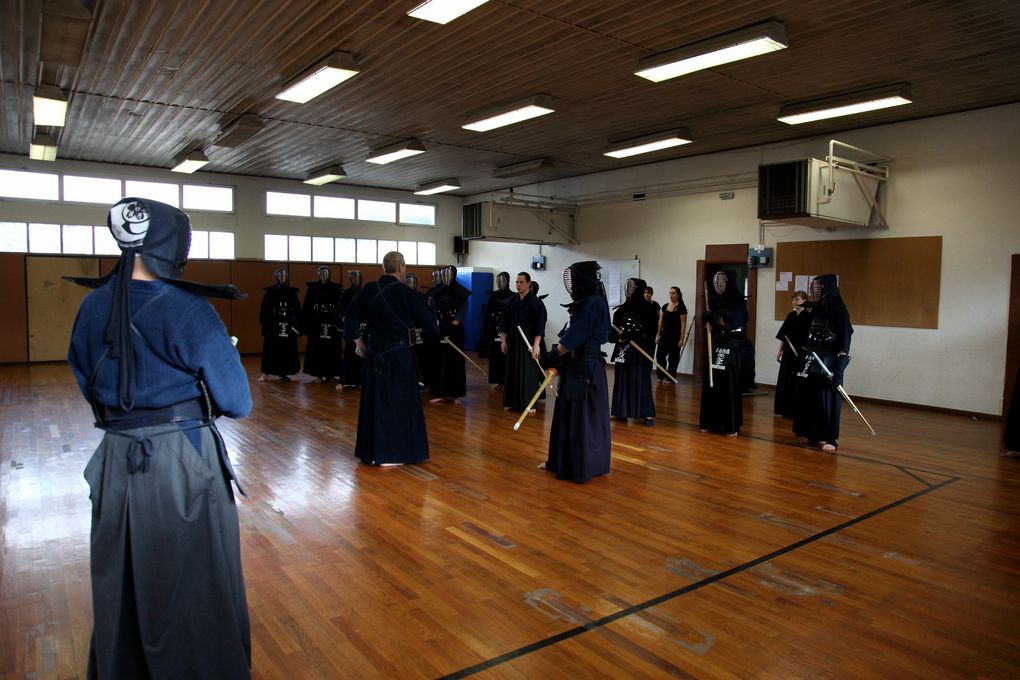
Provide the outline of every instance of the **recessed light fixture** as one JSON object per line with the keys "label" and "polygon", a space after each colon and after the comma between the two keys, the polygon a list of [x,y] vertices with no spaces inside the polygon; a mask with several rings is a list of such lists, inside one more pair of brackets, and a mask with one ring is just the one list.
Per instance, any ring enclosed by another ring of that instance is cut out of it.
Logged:
{"label": "recessed light fixture", "polygon": [[445,24],[470,11],[479,5],[484,4],[488,0],[428,0],[406,13],[410,16],[440,24]]}
{"label": "recessed light fixture", "polygon": [[282,92],[276,95],[276,98],[303,104],[318,96],[358,73],[358,68],[352,55],[346,52],[336,51],[309,69],[286,83]]}
{"label": "recessed light fixture", "polygon": [[535,172],[539,170],[555,167],[553,161],[547,157],[536,158],[495,167],[492,172],[492,178],[505,178],[517,176]]}
{"label": "recessed light fixture", "polygon": [[426,151],[424,144],[416,138],[412,138],[393,144],[388,145],[371,151],[365,161],[381,165],[385,164],[410,156],[416,155]]}
{"label": "recessed light fixture", "polygon": [[783,24],[776,20],[763,23],[693,43],[662,53],[641,59],[635,74],[654,82],[659,82],[693,72],[783,49],[788,46]]}
{"label": "recessed light fixture", "polygon": [[431,195],[459,189],[462,187],[458,179],[451,178],[430,182],[419,185],[414,193],[416,195]]}
{"label": "recessed light fixture", "polygon": [[618,142],[609,147],[603,154],[616,158],[622,158],[642,154],[691,143],[692,139],[690,133],[685,129],[675,129],[668,132],[661,132]]}
{"label": "recessed light fixture", "polygon": [[43,126],[64,127],[68,103],[66,97],[60,89],[52,85],[43,85],[36,89],[33,95],[33,121],[36,127]]}
{"label": "recessed light fixture", "polygon": [[172,172],[189,174],[193,173],[207,164],[209,160],[201,150],[196,149],[180,155],[174,159],[174,167],[170,168]]}
{"label": "recessed light fixture", "polygon": [[912,102],[909,84],[900,83],[892,86],[881,87],[791,104],[782,106],[777,120],[792,125],[886,108],[908,104]]}
{"label": "recessed light fixture", "polygon": [[30,159],[46,161],[55,161],[57,153],[57,143],[51,135],[45,134],[36,134],[31,141],[29,155]]}
{"label": "recessed light fixture", "polygon": [[465,129],[482,132],[519,122],[554,112],[551,96],[540,94],[512,103],[494,107],[481,111],[471,116],[468,122],[461,126]]}
{"label": "recessed light fixture", "polygon": [[342,166],[338,165],[332,165],[320,169],[311,173],[303,182],[311,185],[320,186],[344,178],[347,174]]}

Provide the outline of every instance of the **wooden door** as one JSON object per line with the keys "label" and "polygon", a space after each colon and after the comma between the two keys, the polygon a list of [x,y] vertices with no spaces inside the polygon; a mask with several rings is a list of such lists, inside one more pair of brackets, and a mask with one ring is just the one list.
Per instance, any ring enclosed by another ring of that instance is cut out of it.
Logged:
{"label": "wooden door", "polygon": [[3,321],[0,325],[0,363],[19,363],[28,361],[28,332],[26,294],[26,255],[19,253],[2,253],[0,257],[0,290],[4,290],[4,295],[0,297],[0,317]]}
{"label": "wooden door", "polygon": [[1005,417],[1009,412],[1014,386],[1020,366],[1020,254],[1012,254],[1012,264],[1008,324],[1007,336],[1003,407],[1002,415]]}

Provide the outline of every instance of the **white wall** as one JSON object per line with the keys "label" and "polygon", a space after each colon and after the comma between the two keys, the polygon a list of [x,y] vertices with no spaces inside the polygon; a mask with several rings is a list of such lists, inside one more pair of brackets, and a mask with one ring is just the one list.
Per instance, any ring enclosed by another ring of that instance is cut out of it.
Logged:
{"label": "white wall", "polygon": [[[829,232],[791,225],[767,229],[765,244],[774,247],[777,242],[942,235],[943,239],[939,328],[931,330],[856,325],[846,383],[850,393],[883,399],[992,414],[1001,414],[1011,254],[1020,252],[1020,105],[1011,105],[905,123],[833,134],[833,138],[893,158],[887,190],[888,230],[845,230]],[[656,290],[656,299],[663,302],[669,285],[679,285],[693,314],[696,260],[703,258],[706,244],[758,243],[754,180],[758,163],[826,156],[827,137],[668,162],[519,188],[520,192],[582,201],[577,220],[579,246],[544,246],[548,270],[535,276],[548,297],[551,338],[567,319],[559,304],[567,301],[559,280],[564,266],[581,259],[618,260],[638,256],[642,275]],[[758,272],[756,360],[758,380],[774,384],[777,371],[773,287],[775,270],[769,267]],[[472,241],[468,265],[512,271],[527,270],[538,246]],[[718,192],[734,189],[734,200],[720,201]],[[680,371],[691,371],[691,357],[685,353]],[[649,197],[642,201],[629,200],[630,194],[645,191]]]}
{"label": "white wall", "polygon": [[[407,192],[346,185],[339,183],[316,187],[297,181],[203,172],[186,175],[163,169],[58,159],[54,162],[33,161],[24,156],[0,154],[0,168],[190,184],[226,185],[235,187],[235,212],[230,214],[189,211],[194,229],[235,232],[235,258],[240,259],[263,259],[264,234],[268,233],[436,242],[437,246],[437,262],[442,264],[454,262],[452,250],[453,236],[460,234],[462,198],[447,196],[419,197]],[[394,201],[431,203],[437,205],[437,227],[411,227],[375,222],[349,220],[272,216],[265,215],[265,190]],[[76,203],[58,203],[0,198],[0,221],[32,222],[105,225],[108,206]]]}

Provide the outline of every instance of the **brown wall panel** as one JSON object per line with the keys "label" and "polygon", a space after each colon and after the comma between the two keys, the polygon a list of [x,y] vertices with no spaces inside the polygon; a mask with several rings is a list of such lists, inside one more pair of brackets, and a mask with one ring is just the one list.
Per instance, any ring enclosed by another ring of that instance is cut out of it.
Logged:
{"label": "brown wall panel", "polygon": [[[227,284],[231,282],[230,261],[222,260],[191,260],[188,264],[182,278],[206,284]],[[232,330],[232,308],[230,300],[207,297],[206,299],[210,302],[221,318],[230,335],[235,335]]]}
{"label": "brown wall panel", "polygon": [[41,257],[29,256],[27,260],[28,340],[30,361],[46,361],[65,360],[74,320],[81,301],[90,290],[84,287],[61,279],[62,276],[99,276],[99,261],[94,257]]}
{"label": "brown wall panel", "polygon": [[1003,416],[1009,413],[1015,383],[1020,362],[1020,254],[1012,254],[1010,292],[1007,333],[1006,356],[1003,407]]}
{"label": "brown wall panel", "polygon": [[774,282],[779,282],[780,272],[790,272],[794,277],[786,289],[775,291],[775,320],[783,320],[789,310],[789,300],[796,287],[796,276],[835,273],[839,278],[840,291],[849,309],[853,324],[913,328],[938,328],[942,242],[942,236],[914,237],[778,243]]}
{"label": "brown wall panel", "polygon": [[282,266],[286,269],[286,263],[251,261],[236,261],[230,263],[231,282],[241,291],[248,295],[247,299],[231,301],[231,323],[232,335],[238,337],[238,350],[242,353],[261,353],[262,347],[261,328],[259,324],[259,312],[264,288],[274,284],[273,272]]}
{"label": "brown wall panel", "polygon": [[19,253],[2,253],[0,257],[0,288],[4,293],[0,298],[0,319],[4,319],[0,326],[0,363],[8,363],[27,362],[29,358],[26,294],[26,256]]}

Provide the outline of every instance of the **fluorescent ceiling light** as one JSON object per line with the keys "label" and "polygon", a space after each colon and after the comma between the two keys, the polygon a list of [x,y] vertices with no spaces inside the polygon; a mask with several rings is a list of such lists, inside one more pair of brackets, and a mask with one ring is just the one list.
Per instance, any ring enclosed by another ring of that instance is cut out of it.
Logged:
{"label": "fluorescent ceiling light", "polygon": [[373,150],[366,159],[369,162],[381,165],[385,164],[410,156],[420,154],[427,150],[420,140],[414,138],[413,138]]}
{"label": "fluorescent ceiling light", "polygon": [[43,85],[36,89],[33,95],[33,110],[35,127],[43,126],[64,127],[68,103],[66,98],[59,88],[52,85]]}
{"label": "fluorescent ceiling light", "polygon": [[556,167],[549,157],[540,157],[501,166],[494,168],[492,172],[492,178],[505,178],[517,176],[535,172],[539,170]]}
{"label": "fluorescent ceiling light", "polygon": [[420,185],[414,193],[416,195],[431,195],[462,188],[459,180],[452,178],[447,179],[431,182]]}
{"label": "fluorescent ceiling light", "polygon": [[264,123],[257,114],[247,113],[236,119],[224,127],[212,143],[212,146],[232,148],[236,148],[263,129]]}
{"label": "fluorescent ceiling light", "polygon": [[891,86],[877,88],[781,106],[778,121],[793,125],[830,118],[849,115],[912,103],[909,85],[904,82]]}
{"label": "fluorescent ceiling light", "polygon": [[286,83],[283,91],[276,95],[276,98],[303,104],[307,102],[357,74],[358,68],[351,53],[337,51],[331,54],[323,60],[301,74]]}
{"label": "fluorescent ceiling light", "polygon": [[693,72],[787,48],[784,25],[777,21],[770,21],[697,42],[666,52],[641,59],[635,74],[654,82],[659,82]]}
{"label": "fluorescent ceiling light", "polygon": [[612,145],[604,154],[615,158],[622,158],[642,154],[691,143],[692,139],[689,132],[685,129],[678,129],[668,132],[654,134],[623,141]]}
{"label": "fluorescent ceiling light", "polygon": [[57,153],[57,144],[53,137],[47,134],[36,134],[31,141],[29,155],[30,159],[46,161],[55,161]]}
{"label": "fluorescent ceiling light", "polygon": [[180,156],[174,159],[174,166],[170,171],[175,172],[189,174],[193,173],[207,164],[210,161],[202,151],[197,149]]}
{"label": "fluorescent ceiling light", "polygon": [[465,129],[482,132],[519,122],[554,112],[551,98],[546,95],[536,95],[520,101],[484,110],[470,117],[469,121],[461,126]]}
{"label": "fluorescent ceiling light", "polygon": [[440,24],[445,24],[479,6],[488,0],[428,0],[406,13],[410,16]]}
{"label": "fluorescent ceiling light", "polygon": [[303,182],[312,185],[319,186],[344,178],[347,174],[342,166],[338,165],[333,165],[321,169],[310,174],[308,178]]}

